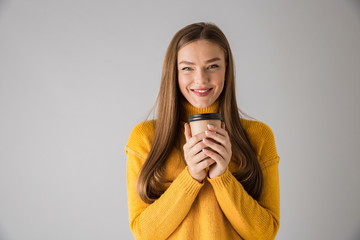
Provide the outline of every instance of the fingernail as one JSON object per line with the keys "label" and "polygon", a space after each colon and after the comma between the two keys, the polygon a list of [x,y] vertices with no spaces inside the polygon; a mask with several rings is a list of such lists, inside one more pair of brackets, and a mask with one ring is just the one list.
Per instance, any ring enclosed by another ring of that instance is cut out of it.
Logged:
{"label": "fingernail", "polygon": [[206,130],[205,133],[206,135],[210,135],[212,133]]}
{"label": "fingernail", "polygon": [[202,141],[205,143],[207,142],[207,139],[205,138],[204,137]]}
{"label": "fingernail", "polygon": [[214,127],[214,125],[209,124],[207,125],[209,129],[213,129]]}

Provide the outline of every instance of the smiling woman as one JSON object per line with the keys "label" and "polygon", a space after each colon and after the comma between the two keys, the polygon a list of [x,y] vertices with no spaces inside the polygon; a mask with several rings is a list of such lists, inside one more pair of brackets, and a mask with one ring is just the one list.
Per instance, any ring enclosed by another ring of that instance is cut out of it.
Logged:
{"label": "smiling woman", "polygon": [[[127,180],[130,227],[136,239],[275,239],[279,226],[280,210],[279,201],[278,156],[272,131],[265,123],[241,119],[236,101],[234,67],[230,46],[224,34],[216,25],[207,23],[196,23],[187,26],[177,32],[170,43],[165,56],[160,89],[157,101],[158,112],[156,119],[140,123],[134,127],[125,148],[127,155]],[[220,126],[208,125],[208,130],[193,135],[188,123],[190,114],[217,113],[221,114],[223,121]]]}
{"label": "smiling woman", "polygon": [[224,52],[219,46],[218,44],[205,40],[198,40],[188,44],[179,50],[178,55],[178,79],[180,91],[187,100],[194,106],[198,108],[206,108],[215,102],[221,93],[223,89],[225,78],[225,72],[226,66]]}

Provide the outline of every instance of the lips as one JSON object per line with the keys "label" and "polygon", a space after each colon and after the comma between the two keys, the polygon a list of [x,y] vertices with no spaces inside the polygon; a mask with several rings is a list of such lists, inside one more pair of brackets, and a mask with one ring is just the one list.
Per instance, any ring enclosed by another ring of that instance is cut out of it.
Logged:
{"label": "lips", "polygon": [[192,92],[196,95],[200,97],[204,97],[208,95],[211,92],[212,88],[199,88],[197,89],[191,89]]}

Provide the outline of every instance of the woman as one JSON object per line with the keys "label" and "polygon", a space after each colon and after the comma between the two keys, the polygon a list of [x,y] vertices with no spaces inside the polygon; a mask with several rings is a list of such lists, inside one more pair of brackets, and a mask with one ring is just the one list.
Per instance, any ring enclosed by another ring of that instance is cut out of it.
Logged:
{"label": "woman", "polygon": [[[130,226],[136,239],[274,239],[279,228],[280,206],[278,171],[279,157],[277,153],[273,133],[265,123],[240,118],[235,92],[234,64],[229,44],[221,30],[213,24],[205,23],[197,23],[186,26],[176,33],[167,50],[163,66],[161,85],[157,101],[157,120],[145,121],[135,126],[131,133],[126,147],[127,159],[127,180]],[[221,128],[209,124],[208,131],[192,136],[188,122],[189,115],[201,113],[221,113],[223,120]]]}

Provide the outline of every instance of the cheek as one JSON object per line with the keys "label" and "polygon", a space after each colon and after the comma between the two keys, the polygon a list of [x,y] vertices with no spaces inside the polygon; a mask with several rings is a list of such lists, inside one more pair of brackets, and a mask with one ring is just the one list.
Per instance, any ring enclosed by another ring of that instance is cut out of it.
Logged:
{"label": "cheek", "polygon": [[190,80],[188,76],[186,76],[179,74],[178,77],[178,81],[179,87],[181,91],[181,92],[185,92],[187,87],[190,83]]}
{"label": "cheek", "polygon": [[224,86],[225,80],[225,74],[220,73],[216,78],[216,84],[221,90]]}
{"label": "cheek", "polygon": [[222,92],[224,88],[225,82],[225,75],[221,73],[219,73],[216,77],[216,81],[214,81],[214,83],[217,87],[218,90],[216,94],[216,97],[220,96],[220,95]]}
{"label": "cheek", "polygon": [[218,86],[219,92],[218,90],[217,96],[221,96],[220,95],[224,89],[224,81],[223,81],[219,83]]}

